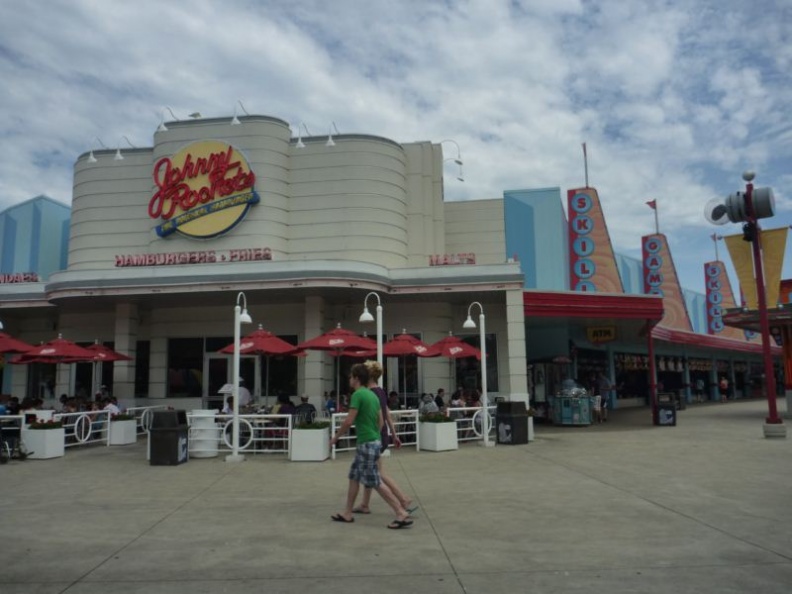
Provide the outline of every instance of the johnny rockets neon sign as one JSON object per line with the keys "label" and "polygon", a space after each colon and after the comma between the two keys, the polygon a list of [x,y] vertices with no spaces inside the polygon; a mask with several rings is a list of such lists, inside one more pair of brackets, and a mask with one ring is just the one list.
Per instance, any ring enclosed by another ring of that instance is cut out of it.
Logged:
{"label": "johnny rockets neon sign", "polygon": [[164,221],[156,227],[157,235],[164,237],[176,232],[188,237],[202,239],[214,237],[227,232],[244,219],[251,206],[259,202],[259,197],[254,188],[256,177],[246,160],[234,147],[219,141],[203,141],[186,146],[173,156],[160,159],[154,166],[153,177],[157,190],[149,201],[148,213],[151,218]]}

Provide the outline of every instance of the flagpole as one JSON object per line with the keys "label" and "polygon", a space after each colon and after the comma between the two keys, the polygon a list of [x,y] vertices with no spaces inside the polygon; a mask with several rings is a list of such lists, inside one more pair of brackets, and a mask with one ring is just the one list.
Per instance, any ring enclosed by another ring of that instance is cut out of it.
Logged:
{"label": "flagpole", "polygon": [[658,235],[660,234],[659,227],[659,223],[658,210],[657,205],[655,200],[654,213],[655,220],[656,234]]}
{"label": "flagpole", "polygon": [[589,188],[588,161],[587,163],[587,149],[585,141],[582,145],[584,160],[585,185],[586,188]]}

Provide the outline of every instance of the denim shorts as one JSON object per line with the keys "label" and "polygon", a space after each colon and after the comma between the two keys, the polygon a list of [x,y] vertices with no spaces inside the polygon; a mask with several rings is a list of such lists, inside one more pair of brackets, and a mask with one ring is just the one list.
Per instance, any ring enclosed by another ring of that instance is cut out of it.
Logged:
{"label": "denim shorts", "polygon": [[349,479],[360,483],[369,488],[378,488],[382,482],[377,463],[381,453],[381,442],[377,441],[373,441],[358,445],[356,449],[356,454],[348,475]]}

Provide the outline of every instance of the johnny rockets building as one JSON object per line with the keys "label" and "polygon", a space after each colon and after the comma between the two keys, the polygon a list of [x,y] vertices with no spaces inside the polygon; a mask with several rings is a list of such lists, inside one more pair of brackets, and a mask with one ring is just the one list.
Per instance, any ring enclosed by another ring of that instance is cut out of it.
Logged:
{"label": "johnny rockets building", "polygon": [[[444,202],[442,145],[430,142],[399,143],[367,134],[293,139],[288,123],[270,116],[171,121],[154,133],[153,147],[84,153],[76,161],[66,268],[37,281],[0,284],[0,314],[8,332],[33,344],[61,335],[78,343],[104,342],[135,359],[104,366],[102,381],[124,401],[212,397],[230,378],[230,357],[217,352],[233,340],[233,305],[242,290],[255,325],[259,325],[295,344],[336,327],[374,334],[374,329],[358,322],[366,294],[375,290],[382,299],[386,338],[406,330],[430,344],[452,332],[477,345],[478,333],[461,329],[471,302],[480,301],[487,316],[488,382],[492,395],[543,402],[569,376],[586,380],[600,372],[619,388],[612,392],[613,406],[643,405],[652,389],[689,391],[699,377],[712,395],[718,375],[727,375],[742,397],[751,395],[751,375],[761,368],[759,344],[719,322],[722,309],[734,301],[722,266],[707,262],[708,296],[683,291],[677,282],[670,251],[663,235],[645,237],[641,261],[614,255],[598,194],[592,187],[568,191],[566,217],[558,188],[505,192],[502,199]],[[318,398],[335,387],[335,358],[318,351],[301,358],[242,358],[242,376],[255,394],[283,391]],[[387,388],[417,393],[479,385],[477,361],[388,359]],[[90,364],[6,366],[2,390],[17,395],[75,393],[90,385]],[[342,358],[342,375],[351,362]]]}
{"label": "johnny rockets building", "polygon": [[[170,122],[154,135],[153,147],[117,151],[94,151],[79,156],[75,165],[67,268],[35,283],[3,284],[0,294],[0,313],[7,332],[36,345],[59,334],[81,344],[98,340],[135,359],[107,367],[102,379],[121,400],[211,396],[230,379],[230,357],[216,352],[233,341],[233,309],[239,291],[244,292],[254,325],[242,327],[243,335],[259,325],[295,344],[337,327],[374,335],[375,327],[358,322],[367,292],[376,291],[382,299],[385,337],[406,331],[431,344],[452,332],[462,336],[469,303],[481,301],[487,317],[490,390],[499,395],[525,398],[527,393],[522,299],[523,279],[518,263],[507,263],[502,240],[503,220],[482,220],[478,211],[443,201],[442,147],[427,141],[403,144],[371,135],[339,135],[332,138],[292,138],[288,123],[272,117],[246,116],[235,126],[229,118]],[[269,364],[255,357],[242,358],[242,375],[251,390],[311,395],[315,399],[335,387],[335,358],[318,351],[304,357],[272,359]],[[478,363],[429,360],[388,362],[388,386],[397,390],[405,379],[410,392],[453,390],[455,381],[477,386]],[[3,391],[19,395],[42,392],[47,397],[91,386],[80,365],[36,366],[6,366]]]}

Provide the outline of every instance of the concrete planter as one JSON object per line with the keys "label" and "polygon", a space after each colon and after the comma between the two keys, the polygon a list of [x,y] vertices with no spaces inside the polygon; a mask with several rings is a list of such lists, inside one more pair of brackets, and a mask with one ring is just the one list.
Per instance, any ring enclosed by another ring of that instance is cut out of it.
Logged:
{"label": "concrete planter", "polygon": [[295,461],[324,461],[330,457],[330,427],[322,429],[293,429],[291,433],[291,443],[290,460]]}
{"label": "concrete planter", "polygon": [[128,445],[136,443],[137,437],[137,426],[135,420],[123,420],[119,421],[111,421],[109,424],[109,445]]}
{"label": "concrete planter", "polygon": [[458,450],[457,429],[457,424],[454,422],[434,423],[428,422],[419,422],[419,442],[421,450],[436,451]]}
{"label": "concrete planter", "polygon": [[21,432],[21,437],[29,453],[29,459],[47,459],[65,456],[64,455],[65,431],[62,427],[57,429],[23,429]]}

